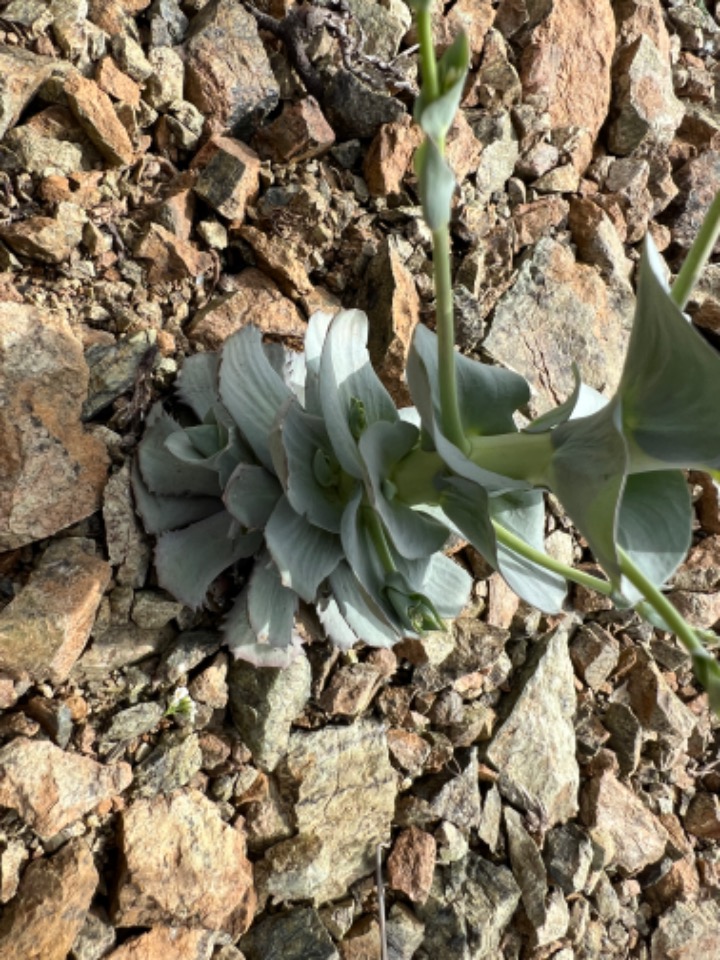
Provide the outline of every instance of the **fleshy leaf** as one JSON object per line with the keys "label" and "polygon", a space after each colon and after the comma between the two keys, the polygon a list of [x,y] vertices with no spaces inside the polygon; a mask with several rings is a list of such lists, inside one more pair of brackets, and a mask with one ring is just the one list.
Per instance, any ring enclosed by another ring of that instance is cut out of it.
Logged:
{"label": "fleshy leaf", "polygon": [[234,657],[248,662],[258,667],[278,668],[283,669],[303,654],[300,638],[293,632],[289,645],[285,647],[275,646],[268,643],[259,643],[248,616],[248,588],[244,589],[225,620],[223,629],[226,645]]}
{"label": "fleshy leaf", "polygon": [[148,490],[152,493],[173,496],[196,495],[219,496],[222,491],[218,475],[194,463],[182,462],[166,446],[167,439],[175,434],[183,433],[183,429],[171,416],[164,412],[160,404],[155,404],[148,417],[146,429],[138,448],[137,460],[142,478]]}
{"label": "fleshy leaf", "polygon": [[672,299],[665,283],[662,260],[649,235],[646,239],[639,273],[635,318],[618,394],[622,398],[623,424],[631,454],[631,468],[638,452],[670,467],[720,468],[720,356],[687,321],[682,312]]}
{"label": "fleshy leaf", "polygon": [[158,539],[155,552],[155,563],[160,585],[187,606],[197,608],[202,604],[208,589],[217,576],[241,558],[250,557],[262,545],[262,533],[240,533],[237,524],[227,511],[223,510],[180,530],[162,534]]}
{"label": "fleshy leaf", "polygon": [[574,387],[569,397],[561,404],[542,415],[523,428],[522,432],[529,433],[545,432],[569,420],[591,415],[606,406],[608,402],[607,398],[593,388],[581,381],[578,366],[573,362],[572,369],[574,380]]}
{"label": "fleshy leaf", "polygon": [[247,603],[248,618],[256,637],[257,643],[283,648],[288,647],[292,642],[294,618],[297,607],[297,597],[293,591],[283,586],[279,571],[268,553],[264,552],[256,560],[248,586]]}
{"label": "fleshy leaf", "polygon": [[347,563],[341,562],[331,575],[329,581],[339,610],[352,632],[369,645],[377,647],[391,647],[406,634],[397,630],[388,620],[381,609],[361,587]]}
{"label": "fleshy leaf", "polygon": [[458,563],[441,553],[435,553],[428,561],[421,578],[410,583],[431,600],[441,617],[450,619],[457,617],[468,602],[472,585],[472,578]]}
{"label": "fleshy leaf", "polygon": [[416,100],[414,111],[415,120],[429,137],[438,142],[446,135],[452,125],[459,106],[468,69],[470,52],[466,34],[461,32],[443,54],[438,64],[438,77],[441,90],[440,95],[431,101],[428,99],[426,91],[422,91]]}
{"label": "fleshy leaf", "polygon": [[324,344],[320,367],[320,395],[323,414],[334,453],[344,470],[354,477],[363,478],[363,468],[355,437],[351,428],[351,420],[361,405],[365,421],[368,425],[379,420],[397,421],[398,415],[392,399],[372,368],[366,346],[368,325],[366,315],[358,310],[342,310],[332,319]]}
{"label": "fleshy leaf", "polygon": [[239,439],[235,426],[228,428],[221,424],[207,423],[181,429],[169,435],[165,442],[165,446],[177,460],[213,472],[217,475],[220,486],[224,487],[238,462],[249,453]]}
{"label": "fleshy leaf", "polygon": [[365,463],[372,496],[372,503],[384,523],[397,550],[404,556],[410,559],[425,558],[441,548],[449,536],[447,529],[435,519],[411,508],[398,499],[389,499],[385,494],[384,484],[396,463],[416,445],[419,432],[416,427],[402,421],[391,423],[380,421],[370,425],[360,438],[359,449]]}
{"label": "fleshy leaf", "polygon": [[271,364],[263,348],[260,331],[254,327],[245,327],[230,337],[223,346],[219,378],[219,390],[222,401],[237,424],[263,466],[272,472],[273,466],[268,440],[279,410],[292,395],[291,391]]}
{"label": "fleshy leaf", "polygon": [[202,497],[198,496],[176,497],[152,494],[147,488],[142,479],[137,462],[133,461],[131,469],[131,481],[136,508],[142,519],[144,528],[147,533],[155,535],[194,523],[222,510],[222,502],[219,497]]}
{"label": "fleshy leaf", "polygon": [[449,224],[451,213],[452,198],[456,187],[456,180],[452,170],[433,140],[427,138],[415,151],[414,166],[419,184],[419,188],[424,218],[432,231],[438,231]]}
{"label": "fleshy leaf", "polygon": [[264,528],[282,493],[282,488],[275,477],[259,465],[240,463],[230,477],[223,496],[225,506],[232,516],[248,529],[252,530]]}
{"label": "fleshy leaf", "polygon": [[319,390],[320,365],[323,347],[333,315],[322,311],[317,311],[309,317],[305,338],[305,357],[306,371],[304,408],[308,413],[318,416],[322,416],[322,411]]}
{"label": "fleshy leaf", "polygon": [[180,400],[192,409],[200,421],[204,421],[208,413],[219,400],[218,387],[218,375],[220,360],[218,353],[205,353],[194,355],[186,359],[178,377],[176,392]]}
{"label": "fleshy leaf", "polygon": [[337,647],[344,650],[352,648],[360,639],[351,628],[343,616],[337,601],[330,595],[319,598],[316,602],[315,606],[318,617],[329,640]]}
{"label": "fleshy leaf", "polygon": [[268,522],[265,533],[267,547],[279,571],[283,585],[293,590],[305,601],[312,602],[315,598],[320,585],[338,564],[342,557],[343,552],[339,537],[310,524],[307,520],[294,511],[284,495],[279,501]]}

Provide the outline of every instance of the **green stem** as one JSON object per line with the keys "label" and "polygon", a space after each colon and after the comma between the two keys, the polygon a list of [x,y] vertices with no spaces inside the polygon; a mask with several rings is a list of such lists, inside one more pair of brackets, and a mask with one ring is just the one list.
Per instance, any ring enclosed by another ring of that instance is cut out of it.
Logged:
{"label": "green stem", "polygon": [[436,300],[436,328],[438,339],[438,352],[440,400],[443,434],[463,452],[467,452],[468,444],[463,430],[458,399],[455,354],[455,340],[450,253],[450,240],[448,227],[444,227],[433,232],[433,263]]}
{"label": "green stem", "polygon": [[680,309],[684,308],[698,279],[714,248],[720,234],[720,193],[718,193],[710,206],[696,237],[671,288],[671,297]]}
{"label": "green stem", "polygon": [[498,541],[521,556],[554,573],[558,574],[566,579],[589,588],[607,596],[613,595],[613,586],[607,581],[571,567],[551,557],[542,551],[533,547],[494,520],[493,525]]}
{"label": "green stem", "polygon": [[431,13],[429,8],[418,8],[416,14],[420,63],[423,89],[429,101],[436,99],[439,95],[439,83],[437,65],[434,50]]}
{"label": "green stem", "polygon": [[387,574],[396,572],[396,565],[390,551],[385,531],[376,511],[370,506],[363,507],[364,518],[378,557],[385,573]]}

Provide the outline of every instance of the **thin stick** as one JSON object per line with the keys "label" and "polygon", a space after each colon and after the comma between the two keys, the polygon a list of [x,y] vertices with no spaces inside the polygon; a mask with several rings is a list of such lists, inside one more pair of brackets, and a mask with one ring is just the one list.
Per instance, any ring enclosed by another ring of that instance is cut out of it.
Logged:
{"label": "thin stick", "polygon": [[378,907],[379,930],[380,936],[381,960],[388,960],[388,950],[386,924],[385,903],[385,895],[383,874],[382,851],[384,844],[378,844],[376,848],[376,880]]}

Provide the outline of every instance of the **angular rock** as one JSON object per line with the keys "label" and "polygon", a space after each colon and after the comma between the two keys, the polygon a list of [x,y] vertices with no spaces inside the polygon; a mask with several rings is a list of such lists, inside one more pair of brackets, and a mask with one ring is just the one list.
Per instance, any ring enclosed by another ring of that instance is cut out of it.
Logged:
{"label": "angular rock", "polygon": [[621,372],[634,300],[626,284],[605,284],[592,267],[576,263],[569,248],[549,237],[538,242],[532,255],[522,264],[516,283],[498,302],[492,327],[483,346],[495,361],[505,364],[525,376],[538,395],[538,410],[544,411],[567,397],[573,389],[571,370],[574,362],[578,364],[582,380],[602,392],[611,392],[617,384]]}
{"label": "angular rock", "polygon": [[510,61],[507,44],[499,30],[490,29],[485,39],[481,64],[472,79],[472,85],[464,97],[463,106],[480,106],[493,109],[509,107],[519,102],[522,97],[522,86],[517,71]]}
{"label": "angular rock", "polygon": [[150,545],[142,530],[134,508],[130,485],[130,465],[129,460],[116,472],[110,478],[105,489],[103,507],[103,520],[107,537],[109,561],[115,570],[115,576],[119,585],[140,587],[144,584],[151,557]]}
{"label": "angular rock", "polygon": [[322,155],[328,151],[335,142],[335,133],[325,119],[319,105],[314,97],[308,97],[295,103],[286,101],[281,115],[269,125],[261,129],[252,141],[261,158],[278,163],[297,163]]}
{"label": "angular rock", "polygon": [[512,176],[519,153],[519,146],[517,136],[508,112],[503,111],[495,115],[484,116],[472,126],[475,135],[483,146],[476,172],[476,188],[479,201],[487,201],[494,193],[504,190],[506,182]]}
{"label": "angular rock", "polygon": [[75,225],[66,223],[55,217],[35,216],[0,227],[0,238],[17,254],[46,264],[59,264],[68,259],[79,244],[82,237],[82,230]]}
{"label": "angular rock", "polygon": [[697,718],[672,690],[659,669],[646,653],[641,652],[637,661],[628,674],[627,687],[629,698],[629,705],[645,729],[655,731],[660,737],[676,741],[687,741],[697,723]]}
{"label": "angular rock", "polygon": [[720,927],[720,906],[716,901],[709,900],[701,903],[676,903],[660,918],[657,929],[652,936],[650,960],[711,960],[717,952],[718,934]]}
{"label": "angular rock", "polygon": [[608,862],[614,864],[625,873],[631,875],[637,873],[650,864],[655,863],[664,855],[669,836],[660,822],[633,792],[618,781],[611,771],[607,770],[587,783],[581,794],[581,815],[584,823],[608,841]]}
{"label": "angular rock", "polygon": [[255,909],[255,894],[252,878],[252,867],[245,854],[245,841],[243,833],[223,822],[216,806],[197,790],[180,791],[170,796],[136,801],[121,814],[121,841],[122,865],[116,892],[115,921],[118,926],[153,926],[157,924],[179,924],[225,931],[235,939],[249,928]]}
{"label": "angular rock", "polygon": [[20,879],[20,873],[29,857],[29,852],[21,840],[9,840],[0,855],[0,904],[4,904],[11,900],[16,894]]}
{"label": "angular rock", "polygon": [[431,751],[431,745],[417,733],[397,728],[392,728],[387,731],[388,747],[391,755],[398,765],[411,776],[419,775]]}
{"label": "angular rock", "polygon": [[684,107],[674,94],[670,62],[647,36],[641,36],[632,44],[620,52],[614,67],[613,119],[608,132],[610,150],[617,155],[626,156],[641,146],[666,147],[671,141],[683,118]]}
{"label": "angular rock", "polygon": [[199,251],[195,245],[189,241],[184,241],[157,224],[152,223],[136,246],[134,252],[137,257],[151,261],[146,275],[148,283],[153,284],[188,278],[196,279],[212,269],[214,261],[209,254]]}
{"label": "angular rock", "polygon": [[606,745],[614,751],[617,757],[620,771],[623,776],[628,776],[635,772],[640,761],[640,757],[643,740],[643,728],[635,714],[628,705],[618,702],[609,704],[603,719],[603,724],[612,734]]}
{"label": "angular rock", "polygon": [[141,89],[138,83],[120,69],[114,59],[110,56],[104,56],[96,66],[95,79],[99,87],[106,93],[118,100],[136,107],[140,105]]}
{"label": "angular rock", "polygon": [[36,682],[48,679],[58,684],[66,680],[89,638],[97,611],[111,575],[110,565],[95,555],[95,542],[79,538],[69,538],[54,542],[47,548],[28,582],[17,595],[0,613],[0,668],[17,677],[25,674]]}
{"label": "angular rock", "polygon": [[377,691],[382,678],[378,670],[369,663],[350,663],[334,671],[327,686],[323,691],[318,701],[320,707],[331,715],[344,716],[357,716],[365,711]]}
{"label": "angular rock", "polygon": [[228,137],[218,137],[210,141],[192,163],[195,168],[202,167],[194,189],[196,194],[218,213],[230,220],[243,221],[247,204],[255,199],[258,195],[260,162],[256,153],[242,142]]}
{"label": "angular rock", "polygon": [[405,114],[405,109],[397,99],[373,89],[348,70],[340,68],[328,82],[325,88],[322,106],[324,114],[340,140],[355,138],[369,139],[375,136],[379,128],[384,124],[399,120]]}
{"label": "angular rock", "polygon": [[247,135],[278,104],[279,90],[253,16],[231,0],[211,0],[191,20],[185,44],[186,62],[185,84],[186,98],[206,117],[222,128],[230,129],[235,136]]}
{"label": "angular rock", "polygon": [[135,768],[134,794],[139,797],[152,797],[158,794],[169,794],[189,783],[200,770],[203,764],[203,755],[197,735],[184,736],[184,731],[172,732],[163,736],[158,744]]}
{"label": "angular rock", "polygon": [[131,390],[135,384],[141,363],[151,355],[156,341],[156,332],[152,330],[144,330],[126,338],[121,338],[109,344],[97,344],[86,351],[85,358],[89,368],[90,377],[88,387],[88,395],[83,405],[83,419],[88,420],[107,407],[122,394]]}
{"label": "angular rock", "polygon": [[88,374],[81,347],[64,316],[17,303],[0,303],[0,462],[4,465],[0,480],[0,550],[8,550],[47,536],[89,515],[98,508],[105,479],[107,458],[104,446],[99,440],[85,433],[79,419],[80,408],[87,389]]}
{"label": "angular rock", "polygon": [[410,405],[411,401],[405,382],[405,368],[413,331],[419,319],[420,303],[413,276],[402,260],[396,242],[390,237],[381,243],[377,253],[368,266],[363,287],[357,305],[366,311],[369,319],[369,350],[375,369],[398,406]]}
{"label": "angular rock", "polygon": [[277,336],[303,338],[306,325],[299,310],[292,301],[281,293],[277,285],[257,268],[248,267],[235,278],[235,288],[232,292],[215,297],[204,307],[196,312],[186,330],[189,339],[202,344],[208,349],[218,349],[230,335],[246,325],[255,325],[265,334],[272,334]]}
{"label": "angular rock", "polygon": [[585,887],[592,864],[593,856],[592,844],[585,831],[574,823],[570,823],[554,827],[546,836],[545,861],[550,879],[559,885],[562,891],[567,895],[579,892]]}
{"label": "angular rock", "polygon": [[574,666],[580,676],[593,690],[597,690],[605,681],[617,664],[619,656],[619,642],[598,624],[589,624],[581,627],[577,632],[570,645],[570,656]]}
{"label": "angular rock", "polygon": [[106,956],[106,960],[210,960],[216,938],[214,933],[204,929],[189,929],[173,926],[156,926],[151,930],[126,942]]}
{"label": "angular rock", "polygon": [[594,141],[606,118],[610,104],[611,86],[611,65],[615,47],[615,22],[612,3],[608,0],[588,4],[581,0],[555,0],[550,6],[549,13],[534,30],[521,59],[521,77],[524,95],[540,93],[547,97],[548,108],[553,128],[571,125],[587,128]]}
{"label": "angular rock", "polygon": [[673,209],[675,213],[671,227],[673,240],[684,250],[689,249],[720,186],[720,151],[715,149],[704,150],[699,156],[691,159],[676,172],[675,179],[679,192]]}
{"label": "angular rock", "polygon": [[39,56],[22,47],[0,44],[0,141],[8,130],[14,125],[41,85],[51,74],[55,61],[49,57]]}
{"label": "angular rock", "polygon": [[683,820],[686,830],[695,836],[712,840],[720,840],[720,801],[717,795],[703,791],[699,791],[693,796]]}
{"label": "angular rock", "polygon": [[554,228],[559,227],[568,216],[569,206],[568,201],[560,197],[544,197],[526,204],[518,204],[513,211],[512,221],[516,231],[516,249],[536,243],[542,237],[551,233]]}
{"label": "angular rock", "polygon": [[409,168],[414,152],[422,141],[423,135],[421,130],[407,114],[396,121],[381,125],[372,141],[363,161],[363,172],[370,193],[372,197],[386,196],[400,192],[404,177]]}
{"label": "angular rock", "polygon": [[387,882],[390,888],[403,893],[413,902],[423,903],[428,897],[432,883],[435,866],[436,842],[432,835],[415,827],[410,827],[400,833],[388,858],[387,865]]}
{"label": "angular rock", "polygon": [[79,73],[73,72],[66,79],[64,89],[71,110],[93,143],[106,160],[115,165],[127,165],[133,162],[135,154],[128,133],[115,112],[110,98],[94,81],[86,79]]}
{"label": "angular rock", "polygon": [[627,279],[631,269],[631,264],[625,254],[624,246],[615,226],[603,209],[590,198],[574,198],[570,201],[569,212],[569,224],[573,240],[577,247],[580,259],[587,263],[598,266],[603,273]]}
{"label": "angular rock", "polygon": [[395,903],[391,908],[386,921],[386,933],[388,945],[388,960],[411,960],[422,942],[424,934],[424,925],[414,912],[401,903]]}
{"label": "angular rock", "polygon": [[505,823],[507,832],[511,866],[521,891],[521,898],[525,912],[532,925],[536,928],[542,927],[548,918],[545,901],[548,893],[548,886],[546,869],[538,847],[525,828],[521,815],[509,805],[504,808]]}
{"label": "angular rock", "polygon": [[533,646],[520,678],[515,681],[517,692],[507,718],[496,732],[486,752],[488,760],[499,770],[498,787],[503,795],[522,810],[539,814],[547,828],[570,818],[576,814],[579,771],[575,755],[575,738],[573,724],[575,694],[572,668],[568,652],[566,631],[558,630]]}
{"label": "angular rock", "polygon": [[305,906],[282,914],[267,917],[259,921],[240,941],[240,947],[247,960],[269,960],[272,956],[286,960],[340,960],[340,956],[317,911]]}
{"label": "angular rock", "polygon": [[350,727],[328,727],[311,733],[297,732],[291,735],[288,755],[283,765],[283,777],[296,793],[297,836],[273,846],[258,866],[258,883],[264,891],[282,901],[306,899],[320,904],[344,895],[349,885],[374,869],[376,845],[387,840],[395,804],[396,775],[390,766],[383,728],[373,722],[359,722]]}
{"label": "angular rock", "polygon": [[0,750],[0,805],[14,809],[42,839],[49,839],[99,805],[120,793],[130,784],[132,777],[129,764],[121,763],[111,766],[105,766],[79,754],[69,754],[47,741],[37,741],[19,737]]}
{"label": "angular rock", "polygon": [[84,920],[99,881],[92,855],[85,842],[79,839],[72,839],[53,856],[37,860],[30,864],[23,875],[17,895],[13,901],[4,907],[0,920],[0,960],[66,960]]}

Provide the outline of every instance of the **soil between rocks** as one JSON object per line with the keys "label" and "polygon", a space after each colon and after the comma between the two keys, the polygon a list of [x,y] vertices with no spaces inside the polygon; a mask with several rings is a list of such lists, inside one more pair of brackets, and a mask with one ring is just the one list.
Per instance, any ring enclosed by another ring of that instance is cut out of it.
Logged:
{"label": "soil between rocks", "polygon": [[[550,619],[524,606],[469,547],[455,555],[476,577],[472,602],[450,632],[382,650],[333,651],[308,610],[299,618],[309,654],[284,672],[233,663],[222,647],[221,620],[246,569],[218,579],[202,612],[190,612],[157,587],[151,544],[135,515],[129,485],[132,456],[153,401],[172,402],[172,383],[186,356],[216,347],[243,325],[254,322],[271,338],[297,348],[313,310],[359,306],[370,315],[370,348],[378,370],[398,402],[408,401],[401,375],[412,328],[433,321],[429,235],[420,215],[411,158],[418,139],[409,115],[417,84],[409,9],[400,1],[351,0],[298,7],[276,0],[246,8],[233,0],[2,1],[0,21],[0,958],[50,960],[267,960],[380,958],[375,855],[383,858],[390,958],[716,958],[720,953],[720,768],[717,724],[677,642],[579,588],[571,591],[565,616]],[[464,27],[472,48],[472,72],[448,149],[459,179],[452,230],[459,345],[464,352],[519,370],[534,387],[530,413],[540,413],[569,393],[573,360],[591,386],[610,392],[618,378],[633,309],[632,276],[647,231],[676,271],[720,182],[720,25],[713,5],[654,0],[456,1],[435,22],[439,44]],[[720,622],[720,514],[715,486],[691,474],[696,514],[693,550],[671,584],[672,597],[692,622],[710,628]],[[689,307],[694,323],[718,347],[720,275],[710,264]],[[549,503],[547,549],[569,563],[591,561],[556,504]]]}

